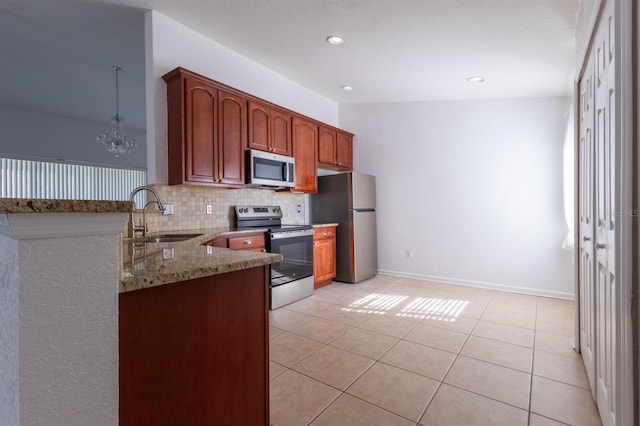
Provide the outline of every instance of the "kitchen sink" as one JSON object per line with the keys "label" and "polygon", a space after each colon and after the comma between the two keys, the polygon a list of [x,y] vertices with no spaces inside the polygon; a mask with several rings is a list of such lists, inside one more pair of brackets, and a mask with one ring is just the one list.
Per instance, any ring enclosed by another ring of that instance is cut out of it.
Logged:
{"label": "kitchen sink", "polygon": [[187,240],[204,235],[200,233],[194,234],[161,234],[152,236],[148,236],[145,238],[145,242],[150,243],[178,242]]}

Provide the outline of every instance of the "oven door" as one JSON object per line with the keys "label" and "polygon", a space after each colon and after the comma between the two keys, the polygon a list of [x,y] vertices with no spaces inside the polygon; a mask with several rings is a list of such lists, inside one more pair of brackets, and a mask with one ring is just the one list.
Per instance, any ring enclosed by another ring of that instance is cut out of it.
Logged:
{"label": "oven door", "polygon": [[282,262],[271,265],[271,287],[275,287],[308,277],[313,276],[313,230],[303,230],[301,231],[296,231],[274,232],[270,234],[270,241],[269,252],[281,254],[284,257]]}

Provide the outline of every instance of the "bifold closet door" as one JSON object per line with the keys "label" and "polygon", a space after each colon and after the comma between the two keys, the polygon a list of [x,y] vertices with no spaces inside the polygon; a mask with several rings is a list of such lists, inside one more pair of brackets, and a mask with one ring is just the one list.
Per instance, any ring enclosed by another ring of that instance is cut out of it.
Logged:
{"label": "bifold closet door", "polygon": [[594,127],[594,78],[593,55],[590,55],[585,72],[580,82],[579,123],[579,231],[577,245],[579,252],[579,282],[580,348],[589,383],[595,400],[595,313],[596,309],[595,300],[593,245],[594,223],[594,147],[593,141]]}

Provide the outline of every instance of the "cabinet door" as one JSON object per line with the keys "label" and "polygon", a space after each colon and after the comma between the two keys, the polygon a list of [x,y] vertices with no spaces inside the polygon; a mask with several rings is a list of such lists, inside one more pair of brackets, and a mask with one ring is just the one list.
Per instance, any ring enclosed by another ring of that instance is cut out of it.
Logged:
{"label": "cabinet door", "polygon": [[269,111],[265,106],[254,102],[249,102],[249,137],[248,144],[249,148],[264,151],[269,151],[269,142],[271,137],[271,133]]}
{"label": "cabinet door", "polygon": [[247,100],[243,97],[229,92],[219,91],[219,126],[218,161],[216,162],[217,170],[217,182],[221,184],[243,186],[245,178],[244,153],[247,146]]}
{"label": "cabinet door", "polygon": [[293,117],[293,156],[295,160],[295,183],[294,192],[313,193],[317,193],[317,142],[318,126],[314,123],[299,117]]}
{"label": "cabinet door", "polygon": [[[216,183],[216,148],[218,135],[216,118],[217,114],[217,89],[196,80],[186,79],[185,84],[185,119],[184,174],[183,178],[185,182],[206,183]],[[180,143],[180,140],[174,140],[169,143]]]}
{"label": "cabinet door", "polygon": [[271,136],[271,151],[281,155],[292,156],[292,147],[291,122],[292,118],[291,115],[283,111],[275,110],[271,109],[271,127],[272,131]]}
{"label": "cabinet door", "polygon": [[324,164],[332,166],[332,167],[336,165],[336,133],[334,130],[319,126],[318,135],[318,162]]}
{"label": "cabinet door", "polygon": [[336,276],[336,250],[335,227],[324,227],[315,229],[313,254],[314,274],[314,288],[318,288],[330,284],[332,279]]}
{"label": "cabinet door", "polygon": [[337,164],[340,168],[348,170],[352,170],[353,166],[353,144],[351,135],[339,132],[337,133],[336,152],[336,158]]}

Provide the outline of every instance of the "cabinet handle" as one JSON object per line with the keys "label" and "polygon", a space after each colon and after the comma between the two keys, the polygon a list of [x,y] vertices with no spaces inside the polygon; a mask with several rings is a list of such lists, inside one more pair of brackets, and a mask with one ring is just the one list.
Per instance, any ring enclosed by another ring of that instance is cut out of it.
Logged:
{"label": "cabinet handle", "polygon": [[242,243],[245,245],[251,245],[252,243],[252,241],[250,240],[246,240]]}
{"label": "cabinet handle", "polygon": [[583,241],[587,242],[591,240],[591,238],[587,236],[584,236],[583,239]]}
{"label": "cabinet handle", "polygon": [[327,236],[328,235],[328,231],[327,233],[326,231],[322,233],[323,236]]}
{"label": "cabinet handle", "polygon": [[603,243],[596,243],[595,246],[596,249],[603,249],[607,246]]}

